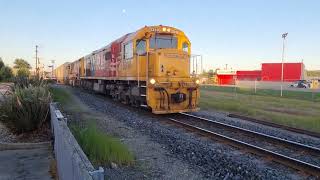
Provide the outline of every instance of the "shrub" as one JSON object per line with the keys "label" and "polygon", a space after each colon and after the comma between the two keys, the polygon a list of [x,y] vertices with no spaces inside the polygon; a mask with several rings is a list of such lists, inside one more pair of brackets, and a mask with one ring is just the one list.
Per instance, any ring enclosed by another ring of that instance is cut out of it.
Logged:
{"label": "shrub", "polygon": [[95,123],[90,123],[87,128],[82,128],[78,125],[75,125],[71,128],[78,142],[84,151],[92,162],[97,165],[110,166],[111,162],[115,163],[119,165],[132,165],[134,158],[131,152],[127,148],[126,146],[121,143],[119,139],[110,136],[102,132],[97,129]]}
{"label": "shrub", "polygon": [[0,59],[0,82],[3,81],[10,81],[12,79],[13,75],[12,69],[8,66],[6,66],[3,62],[1,58]]}
{"label": "shrub", "polygon": [[49,113],[49,104],[51,101],[51,96],[49,91],[46,86],[33,86],[29,85],[28,87],[24,87],[16,86],[10,95],[5,96],[1,101],[0,108],[0,114],[1,112],[0,120],[6,124],[9,128],[18,133],[28,132],[36,129],[43,125],[46,120]]}

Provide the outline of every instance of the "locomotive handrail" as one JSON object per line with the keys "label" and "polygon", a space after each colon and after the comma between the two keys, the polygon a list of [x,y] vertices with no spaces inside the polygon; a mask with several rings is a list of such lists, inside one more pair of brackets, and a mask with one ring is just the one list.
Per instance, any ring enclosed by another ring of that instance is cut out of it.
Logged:
{"label": "locomotive handrail", "polygon": [[138,88],[140,88],[140,68],[139,67],[140,65],[139,60],[140,56],[137,52],[137,74],[138,78],[137,76],[138,82]]}

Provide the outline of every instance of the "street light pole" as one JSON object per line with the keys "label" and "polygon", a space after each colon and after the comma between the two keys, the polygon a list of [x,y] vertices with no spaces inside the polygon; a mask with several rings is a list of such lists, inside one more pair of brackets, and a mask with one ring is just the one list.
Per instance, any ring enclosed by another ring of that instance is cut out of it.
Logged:
{"label": "street light pole", "polygon": [[53,73],[55,60],[51,60],[52,65],[51,66],[51,79],[53,79]]}
{"label": "street light pole", "polygon": [[288,34],[289,33],[284,33],[283,35],[282,33],[283,42],[282,55],[282,59],[281,74],[281,98],[283,95],[283,89],[284,73],[284,61],[285,45],[285,41]]}

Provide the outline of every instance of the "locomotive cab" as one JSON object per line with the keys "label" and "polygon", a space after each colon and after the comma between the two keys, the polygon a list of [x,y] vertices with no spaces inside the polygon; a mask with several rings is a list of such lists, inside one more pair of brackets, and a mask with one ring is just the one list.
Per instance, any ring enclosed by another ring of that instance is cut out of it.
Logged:
{"label": "locomotive cab", "polygon": [[[151,28],[151,32],[145,40],[146,44],[146,78],[147,82],[146,99],[147,105],[152,109],[153,113],[159,114],[183,112],[197,111],[199,107],[197,107],[199,95],[199,80],[190,77],[190,42],[183,33],[175,29],[170,29],[170,27],[160,27]],[[139,48],[137,48],[137,52],[139,52]],[[166,32],[160,32],[165,30]],[[170,32],[168,32],[169,28]]]}

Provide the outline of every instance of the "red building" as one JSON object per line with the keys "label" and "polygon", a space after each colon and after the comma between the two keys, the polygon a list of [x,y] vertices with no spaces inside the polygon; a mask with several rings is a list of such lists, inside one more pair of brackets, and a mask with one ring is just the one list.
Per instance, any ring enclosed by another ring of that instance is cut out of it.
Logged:
{"label": "red building", "polygon": [[233,85],[235,84],[236,76],[236,71],[234,70],[217,70],[217,83],[220,85]]}
{"label": "red building", "polygon": [[261,70],[257,70],[245,71],[241,71],[243,70],[239,71],[236,72],[237,80],[248,80],[252,81],[257,80],[261,80]]}
{"label": "red building", "polygon": [[[262,63],[261,70],[244,71],[240,70],[239,71],[229,70],[218,70],[217,73],[217,83],[220,85],[231,85],[235,84],[235,80],[245,81],[246,80],[252,81],[256,80],[267,81],[281,81],[282,67],[282,63]],[[304,65],[301,61],[301,63],[284,63],[283,66],[283,80],[289,82],[300,80],[304,79],[305,70]]]}
{"label": "red building", "polygon": [[[295,81],[299,80],[304,79],[304,64],[302,63],[284,63],[283,66],[283,80],[288,82]],[[262,67],[261,78],[262,81],[281,81],[282,73],[282,63],[262,63]]]}

